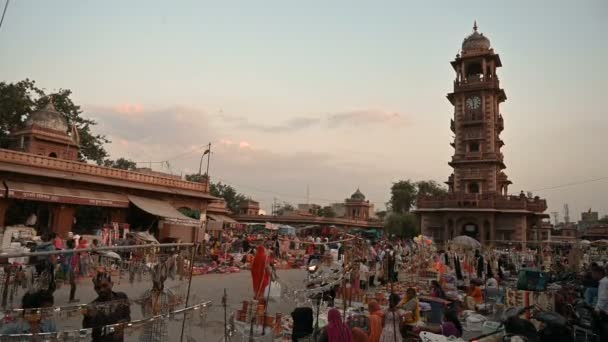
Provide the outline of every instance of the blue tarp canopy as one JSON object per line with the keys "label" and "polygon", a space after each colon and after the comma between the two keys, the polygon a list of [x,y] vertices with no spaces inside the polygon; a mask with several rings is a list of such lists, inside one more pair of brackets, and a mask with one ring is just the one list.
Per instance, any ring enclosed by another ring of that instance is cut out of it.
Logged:
{"label": "blue tarp canopy", "polygon": [[289,225],[279,225],[279,233],[285,235],[296,235],[296,228]]}

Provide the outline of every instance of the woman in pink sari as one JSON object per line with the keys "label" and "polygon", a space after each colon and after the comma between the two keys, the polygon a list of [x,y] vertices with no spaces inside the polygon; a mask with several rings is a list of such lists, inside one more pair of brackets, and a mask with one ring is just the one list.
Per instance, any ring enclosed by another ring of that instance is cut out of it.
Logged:
{"label": "woman in pink sari", "polygon": [[336,309],[331,309],[328,313],[328,319],[327,334],[329,342],[353,342],[353,338],[352,333],[350,327],[343,323],[340,312]]}

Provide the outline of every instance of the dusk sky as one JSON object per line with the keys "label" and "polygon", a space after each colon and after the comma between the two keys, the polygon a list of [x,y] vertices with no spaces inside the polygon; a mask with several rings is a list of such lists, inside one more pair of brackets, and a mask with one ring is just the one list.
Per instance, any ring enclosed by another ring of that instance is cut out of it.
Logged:
{"label": "dusk sky", "polygon": [[[454,110],[446,98],[455,76],[450,64],[477,19],[479,30],[489,37],[504,66],[497,71],[508,98],[503,105],[506,172],[514,183],[509,190],[516,194],[523,189],[547,198],[550,211],[559,211],[568,202],[572,219],[580,219],[580,212],[590,209],[608,215],[608,118],[605,101],[608,90],[608,1],[563,1],[329,1],[45,1],[20,0],[11,2],[0,32],[0,80],[10,82],[30,78],[48,90],[71,88],[74,101],[83,107],[84,115],[100,122],[95,130],[113,140],[107,147],[113,158],[124,157],[139,161],[169,161],[170,167],[153,164],[155,169],[178,174],[197,172],[203,145],[212,142],[211,178],[231,184],[269,209],[272,199],[304,204],[308,184],[311,202],[322,204],[344,200],[358,187],[378,207],[384,207],[391,183],[401,179],[445,181],[451,172],[447,162],[453,153],[449,124]],[[604,177],[601,181],[546,189]]]}

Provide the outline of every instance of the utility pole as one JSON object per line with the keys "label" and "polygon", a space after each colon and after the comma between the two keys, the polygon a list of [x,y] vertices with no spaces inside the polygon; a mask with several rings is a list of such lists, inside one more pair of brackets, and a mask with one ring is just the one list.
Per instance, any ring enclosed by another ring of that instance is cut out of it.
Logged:
{"label": "utility pole", "polygon": [[275,197],[273,198],[272,211],[272,216],[276,216],[277,214],[277,198]]}
{"label": "utility pole", "polygon": [[199,165],[199,170],[198,175],[201,176],[202,168],[202,163],[205,155],[209,156],[208,157],[207,159],[206,174],[209,179],[209,167],[210,163],[211,147],[211,143],[209,143],[207,149],[206,149],[201,157]]}
{"label": "utility pole", "polygon": [[307,183],[306,192],[306,197],[307,201],[306,204],[310,204],[310,189],[308,184]]}

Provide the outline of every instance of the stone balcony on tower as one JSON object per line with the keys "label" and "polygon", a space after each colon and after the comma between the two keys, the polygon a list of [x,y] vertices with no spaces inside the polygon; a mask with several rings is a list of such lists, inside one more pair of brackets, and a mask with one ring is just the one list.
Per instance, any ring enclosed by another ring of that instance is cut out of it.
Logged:
{"label": "stone balcony on tower", "polygon": [[511,195],[504,196],[497,193],[478,194],[456,193],[450,193],[443,196],[420,196],[417,201],[417,209],[457,208],[486,209],[493,209],[497,211],[504,211],[515,210],[532,212],[537,213],[543,213],[547,208],[546,200],[537,197],[531,198],[521,195],[517,196]]}

